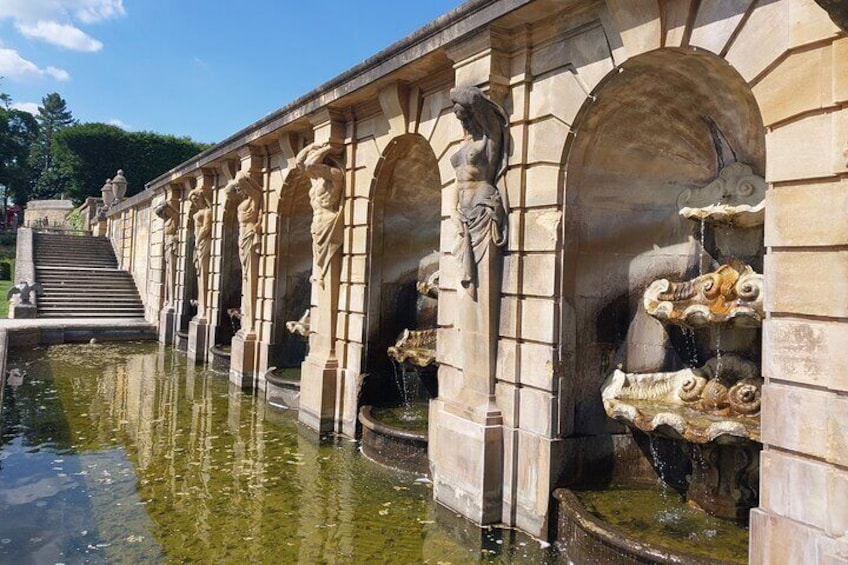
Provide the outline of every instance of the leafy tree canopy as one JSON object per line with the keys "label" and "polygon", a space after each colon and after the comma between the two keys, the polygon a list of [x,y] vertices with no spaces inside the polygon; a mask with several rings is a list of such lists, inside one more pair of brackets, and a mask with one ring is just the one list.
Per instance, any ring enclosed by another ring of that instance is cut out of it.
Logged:
{"label": "leafy tree canopy", "polygon": [[11,98],[6,94],[0,92],[0,151],[0,183],[6,187],[4,198],[10,196],[17,202],[26,202],[29,193],[32,171],[28,158],[33,144],[38,137],[39,125],[33,116],[24,111],[11,108]]}
{"label": "leafy tree canopy", "polygon": [[89,196],[99,197],[101,188],[106,180],[114,177],[118,169],[123,169],[129,182],[127,196],[143,191],[145,184],[209,147],[209,145],[195,142],[185,137],[181,138],[149,132],[128,132],[115,126],[99,123],[87,123],[67,127],[56,133],[53,139],[54,166],[69,179],[66,193],[79,203]]}
{"label": "leafy tree canopy", "polygon": [[59,196],[68,189],[69,180],[62,170],[54,166],[52,148],[53,138],[57,132],[76,123],[65,101],[59,94],[54,92],[49,94],[42,98],[42,104],[38,108],[38,114],[36,118],[40,127],[38,138],[32,149],[30,156],[31,165],[35,172],[31,195],[33,199],[41,199]]}

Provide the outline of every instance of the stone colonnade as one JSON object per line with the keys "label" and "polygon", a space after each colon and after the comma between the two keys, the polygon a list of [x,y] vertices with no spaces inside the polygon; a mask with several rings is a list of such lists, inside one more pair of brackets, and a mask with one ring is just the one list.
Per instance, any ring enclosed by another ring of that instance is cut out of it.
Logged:
{"label": "stone colonnade", "polygon": [[[593,225],[570,189],[569,171],[582,169],[571,151],[595,105],[620,75],[637,82],[664,81],[662,71],[647,73],[646,60],[691,58],[734,78],[759,113],[758,143],[765,146],[766,213],[765,240],[766,320],[763,339],[763,450],[760,507],[753,511],[751,562],[824,562],[845,555],[848,515],[839,503],[848,491],[848,411],[844,407],[848,385],[841,347],[848,340],[846,282],[848,231],[842,218],[848,195],[848,37],[813,0],[715,2],[640,0],[570,1],[497,0],[472,2],[291,105],[253,125],[151,183],[146,191],[111,210],[109,230],[122,265],[135,273],[151,321],[161,321],[163,341],[187,332],[190,357],[203,362],[228,322],[223,289],[238,273],[242,297],[251,297],[252,320],[241,320],[249,332],[233,332],[230,378],[245,388],[265,389],[264,372],[273,365],[281,331],[281,258],[293,256],[288,241],[312,241],[289,231],[292,200],[307,192],[314,213],[327,221],[311,224],[312,235],[325,234],[321,269],[311,271],[309,354],[302,367],[300,420],[310,428],[356,436],[358,397],[367,374],[369,307],[378,288],[369,288],[369,275],[381,259],[372,255],[374,209],[383,164],[395,144],[411,135],[426,142],[438,167],[441,188],[437,359],[440,396],[430,406],[430,457],[436,499],[479,523],[504,522],[545,538],[549,533],[552,489],[573,479],[622,430],[595,416],[599,382],[577,382],[582,363],[574,302],[583,299],[570,230]],[[489,262],[477,262],[480,293],[470,298],[454,251],[465,171],[452,156],[466,150],[467,125],[454,114],[451,89],[475,87],[504,112],[509,150],[505,171],[494,180],[504,205],[503,246],[489,246]],[[244,243],[241,267],[227,266],[225,243],[230,231]],[[318,162],[325,176],[310,172],[302,152],[310,148],[332,147]],[[254,188],[238,198],[228,188],[246,177]],[[165,201],[175,216],[158,216],[150,211]],[[629,144],[626,130],[609,143]],[[660,146],[674,153],[674,141]]]}

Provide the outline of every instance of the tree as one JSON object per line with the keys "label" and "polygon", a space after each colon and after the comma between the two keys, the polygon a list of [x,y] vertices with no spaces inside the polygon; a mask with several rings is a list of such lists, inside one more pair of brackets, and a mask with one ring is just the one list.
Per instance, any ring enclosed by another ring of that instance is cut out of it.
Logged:
{"label": "tree", "polygon": [[54,135],[53,147],[54,169],[69,178],[66,193],[79,203],[89,196],[100,197],[100,190],[106,179],[114,176],[118,169],[123,169],[130,183],[127,196],[140,192],[146,183],[209,147],[208,145],[195,142],[188,138],[181,138],[149,132],[127,132],[117,127],[100,123],[86,123],[65,128]]}
{"label": "tree", "polygon": [[30,160],[36,176],[33,180],[32,196],[36,198],[48,198],[56,196],[62,193],[67,189],[69,181],[67,176],[61,169],[54,167],[53,149],[52,144],[56,133],[76,123],[65,101],[59,94],[54,92],[49,94],[42,98],[42,104],[38,109],[38,114],[36,118],[40,127],[38,139],[34,145],[30,156]]}
{"label": "tree", "polygon": [[11,196],[15,202],[22,205],[28,198],[31,184],[32,170],[28,157],[38,135],[39,127],[37,122],[33,116],[24,111],[11,108],[11,98],[6,94],[0,94],[0,100],[3,104],[0,108],[0,184],[5,186],[4,201]]}

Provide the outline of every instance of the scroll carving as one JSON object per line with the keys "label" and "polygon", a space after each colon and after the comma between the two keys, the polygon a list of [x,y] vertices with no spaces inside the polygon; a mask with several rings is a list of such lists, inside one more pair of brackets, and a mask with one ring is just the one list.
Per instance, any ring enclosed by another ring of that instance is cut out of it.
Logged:
{"label": "scroll carving", "polygon": [[644,295],[643,304],[646,311],[655,318],[691,328],[703,327],[712,324],[728,324],[746,327],[760,327],[764,316],[763,299],[763,277],[749,266],[737,261],[733,261],[720,267],[715,271],[685,282],[673,282],[663,279],[655,281],[649,286]]}

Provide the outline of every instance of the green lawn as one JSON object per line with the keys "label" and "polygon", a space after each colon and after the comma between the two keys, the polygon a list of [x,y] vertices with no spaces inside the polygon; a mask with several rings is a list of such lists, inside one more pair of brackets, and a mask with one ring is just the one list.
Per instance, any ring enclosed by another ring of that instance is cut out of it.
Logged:
{"label": "green lawn", "polygon": [[[8,291],[14,284],[15,260],[11,258],[11,276],[10,280],[0,280],[0,318],[8,318],[9,301],[6,298]],[[8,260],[6,259],[0,259],[1,260]]]}
{"label": "green lawn", "polygon": [[9,289],[14,285],[15,263],[16,249],[14,236],[10,238],[7,234],[3,234],[4,238],[0,238],[0,261],[7,261],[11,263],[11,279],[7,281],[5,280],[0,280],[0,318],[7,318],[9,303],[6,297]]}

